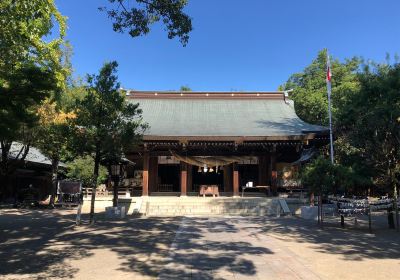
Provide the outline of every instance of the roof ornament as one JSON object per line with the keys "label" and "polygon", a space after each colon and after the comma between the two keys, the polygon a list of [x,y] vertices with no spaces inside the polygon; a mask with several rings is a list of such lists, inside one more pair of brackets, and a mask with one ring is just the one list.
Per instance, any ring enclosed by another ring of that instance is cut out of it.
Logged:
{"label": "roof ornament", "polygon": [[289,93],[294,91],[293,89],[289,89],[289,90],[282,91],[284,92],[284,102],[287,104],[289,104],[289,100],[288,102],[289,97]]}

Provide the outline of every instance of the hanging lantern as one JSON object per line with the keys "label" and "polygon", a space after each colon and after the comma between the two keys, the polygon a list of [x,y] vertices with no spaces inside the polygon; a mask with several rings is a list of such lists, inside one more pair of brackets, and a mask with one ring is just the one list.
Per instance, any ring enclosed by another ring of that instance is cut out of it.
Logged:
{"label": "hanging lantern", "polygon": [[208,170],[207,165],[204,165],[204,172],[206,173]]}
{"label": "hanging lantern", "polygon": [[211,167],[209,170],[210,173],[214,171],[215,170]]}
{"label": "hanging lantern", "polygon": [[198,173],[201,173],[202,171],[201,167],[199,165],[198,169]]}

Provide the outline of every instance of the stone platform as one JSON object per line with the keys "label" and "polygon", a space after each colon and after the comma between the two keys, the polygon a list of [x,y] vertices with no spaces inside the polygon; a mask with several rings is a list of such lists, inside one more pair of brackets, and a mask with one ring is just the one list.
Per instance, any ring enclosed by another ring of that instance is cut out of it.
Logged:
{"label": "stone platform", "polygon": [[225,215],[252,216],[257,216],[276,215],[278,210],[278,204],[275,198],[246,197],[242,198],[228,197],[147,197],[143,199],[141,210],[139,212],[147,216],[202,216]]}
{"label": "stone platform", "polygon": [[[216,216],[220,215],[237,216],[278,216],[283,212],[277,197],[207,197],[189,196],[185,197],[171,196],[150,196],[144,197],[119,198],[119,206],[125,206],[127,216],[138,213],[144,216],[168,216],[172,217],[177,216]],[[106,197],[97,197],[95,204],[95,213],[104,212],[106,207],[112,206],[112,196]],[[300,207],[306,203],[306,201],[295,199],[285,199],[292,213],[296,213]],[[86,213],[90,211],[90,198],[84,199],[83,212]]]}

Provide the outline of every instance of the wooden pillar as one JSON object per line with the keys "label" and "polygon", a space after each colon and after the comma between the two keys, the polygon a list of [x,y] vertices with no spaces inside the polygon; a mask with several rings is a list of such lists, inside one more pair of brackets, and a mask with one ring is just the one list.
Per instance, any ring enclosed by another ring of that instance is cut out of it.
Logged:
{"label": "wooden pillar", "polygon": [[149,159],[149,183],[149,193],[158,191],[158,156],[151,156]]}
{"label": "wooden pillar", "polygon": [[193,186],[192,188],[193,180],[193,165],[187,164],[187,192],[189,192],[193,191]]}
{"label": "wooden pillar", "polygon": [[223,169],[223,176],[224,192],[232,192],[232,166],[230,163],[229,165],[225,165]]}
{"label": "wooden pillar", "polygon": [[142,196],[148,196],[149,192],[149,154],[146,150],[143,155],[143,179]]}
{"label": "wooden pillar", "polygon": [[272,193],[273,195],[277,195],[277,178],[276,159],[276,153],[274,152],[270,154],[270,159],[269,168],[270,172],[269,172],[271,180],[271,185]]}
{"label": "wooden pillar", "polygon": [[268,170],[267,157],[265,156],[259,156],[258,159],[258,185],[263,186],[267,186],[268,184]]}
{"label": "wooden pillar", "polygon": [[180,175],[180,180],[181,196],[187,196],[187,164],[185,162],[181,162],[180,165],[180,170],[181,168]]}
{"label": "wooden pillar", "polygon": [[239,196],[239,175],[238,166],[235,162],[233,165],[233,196],[235,197]]}

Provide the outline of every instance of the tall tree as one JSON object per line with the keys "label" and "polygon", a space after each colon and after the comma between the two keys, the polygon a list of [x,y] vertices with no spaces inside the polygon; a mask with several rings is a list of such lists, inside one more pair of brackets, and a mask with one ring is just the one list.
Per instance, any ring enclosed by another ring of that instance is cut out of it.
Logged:
{"label": "tall tree", "polygon": [[[328,105],[326,83],[326,50],[322,50],[318,54],[316,59],[300,73],[293,74],[284,85],[279,88],[283,90],[294,89],[290,96],[294,100],[296,112],[300,118],[307,122],[320,125],[328,125]],[[331,60],[333,74],[332,79],[332,108],[334,123],[336,120],[336,116],[337,108],[341,106],[352,92],[358,91],[359,85],[357,75],[357,71],[360,66],[360,59],[355,57],[351,59],[346,59],[343,63],[336,59]]]}
{"label": "tall tree", "polygon": [[[10,168],[10,151],[13,141],[17,140],[24,143],[16,158],[22,160],[28,154],[31,137],[24,137],[31,135],[30,130],[37,120],[35,109],[45,97],[63,87],[67,75],[70,71],[63,65],[63,47],[66,23],[65,19],[58,11],[53,0],[23,0],[19,1],[9,0],[0,1],[0,134],[1,154],[0,175],[6,177],[15,168]],[[44,38],[49,35],[55,25],[58,25],[58,35],[54,34],[54,39]],[[13,163],[18,162],[13,155]],[[8,180],[1,180],[2,183]]]}
{"label": "tall tree", "polygon": [[54,205],[55,197],[57,189],[58,175],[59,164],[62,159],[66,157],[69,152],[68,144],[72,130],[72,126],[70,126],[71,121],[76,118],[76,114],[73,112],[67,112],[57,109],[56,103],[51,101],[50,99],[46,99],[41,105],[38,110],[39,124],[34,130],[34,143],[36,147],[40,149],[42,153],[50,159],[52,164],[52,187],[50,205]]}
{"label": "tall tree", "polygon": [[180,38],[181,43],[185,46],[188,42],[189,38],[189,34],[192,28],[191,18],[182,11],[187,4],[187,0],[107,0],[113,5],[109,8],[105,7],[98,8],[102,11],[106,11],[108,16],[112,21],[114,31],[122,33],[127,32],[131,37],[136,37],[148,34],[150,31],[150,26],[160,21],[164,24],[168,33],[168,38],[171,39],[177,36]]}
{"label": "tall tree", "polygon": [[388,190],[392,189],[394,194],[397,192],[396,185],[397,187],[400,174],[400,96],[399,92],[400,84],[400,64],[377,64],[366,66],[363,71],[359,73],[360,89],[356,94],[352,94],[339,112],[339,123],[340,129],[346,133],[349,143],[358,150],[358,155],[363,165],[368,166],[370,170],[370,176],[374,178],[374,183],[379,186],[384,187]]}
{"label": "tall tree", "polygon": [[92,187],[92,195],[90,215],[90,222],[94,223],[94,207],[96,191],[96,184],[99,173],[100,162],[119,158],[125,150],[140,141],[142,133],[146,126],[142,121],[139,105],[126,102],[126,94],[119,90],[120,86],[116,73],[118,65],[116,61],[104,64],[99,73],[100,74],[88,76],[87,94],[82,101],[78,101],[77,112],[77,123],[81,128],[80,136],[84,141],[84,152],[94,157],[94,165]]}

